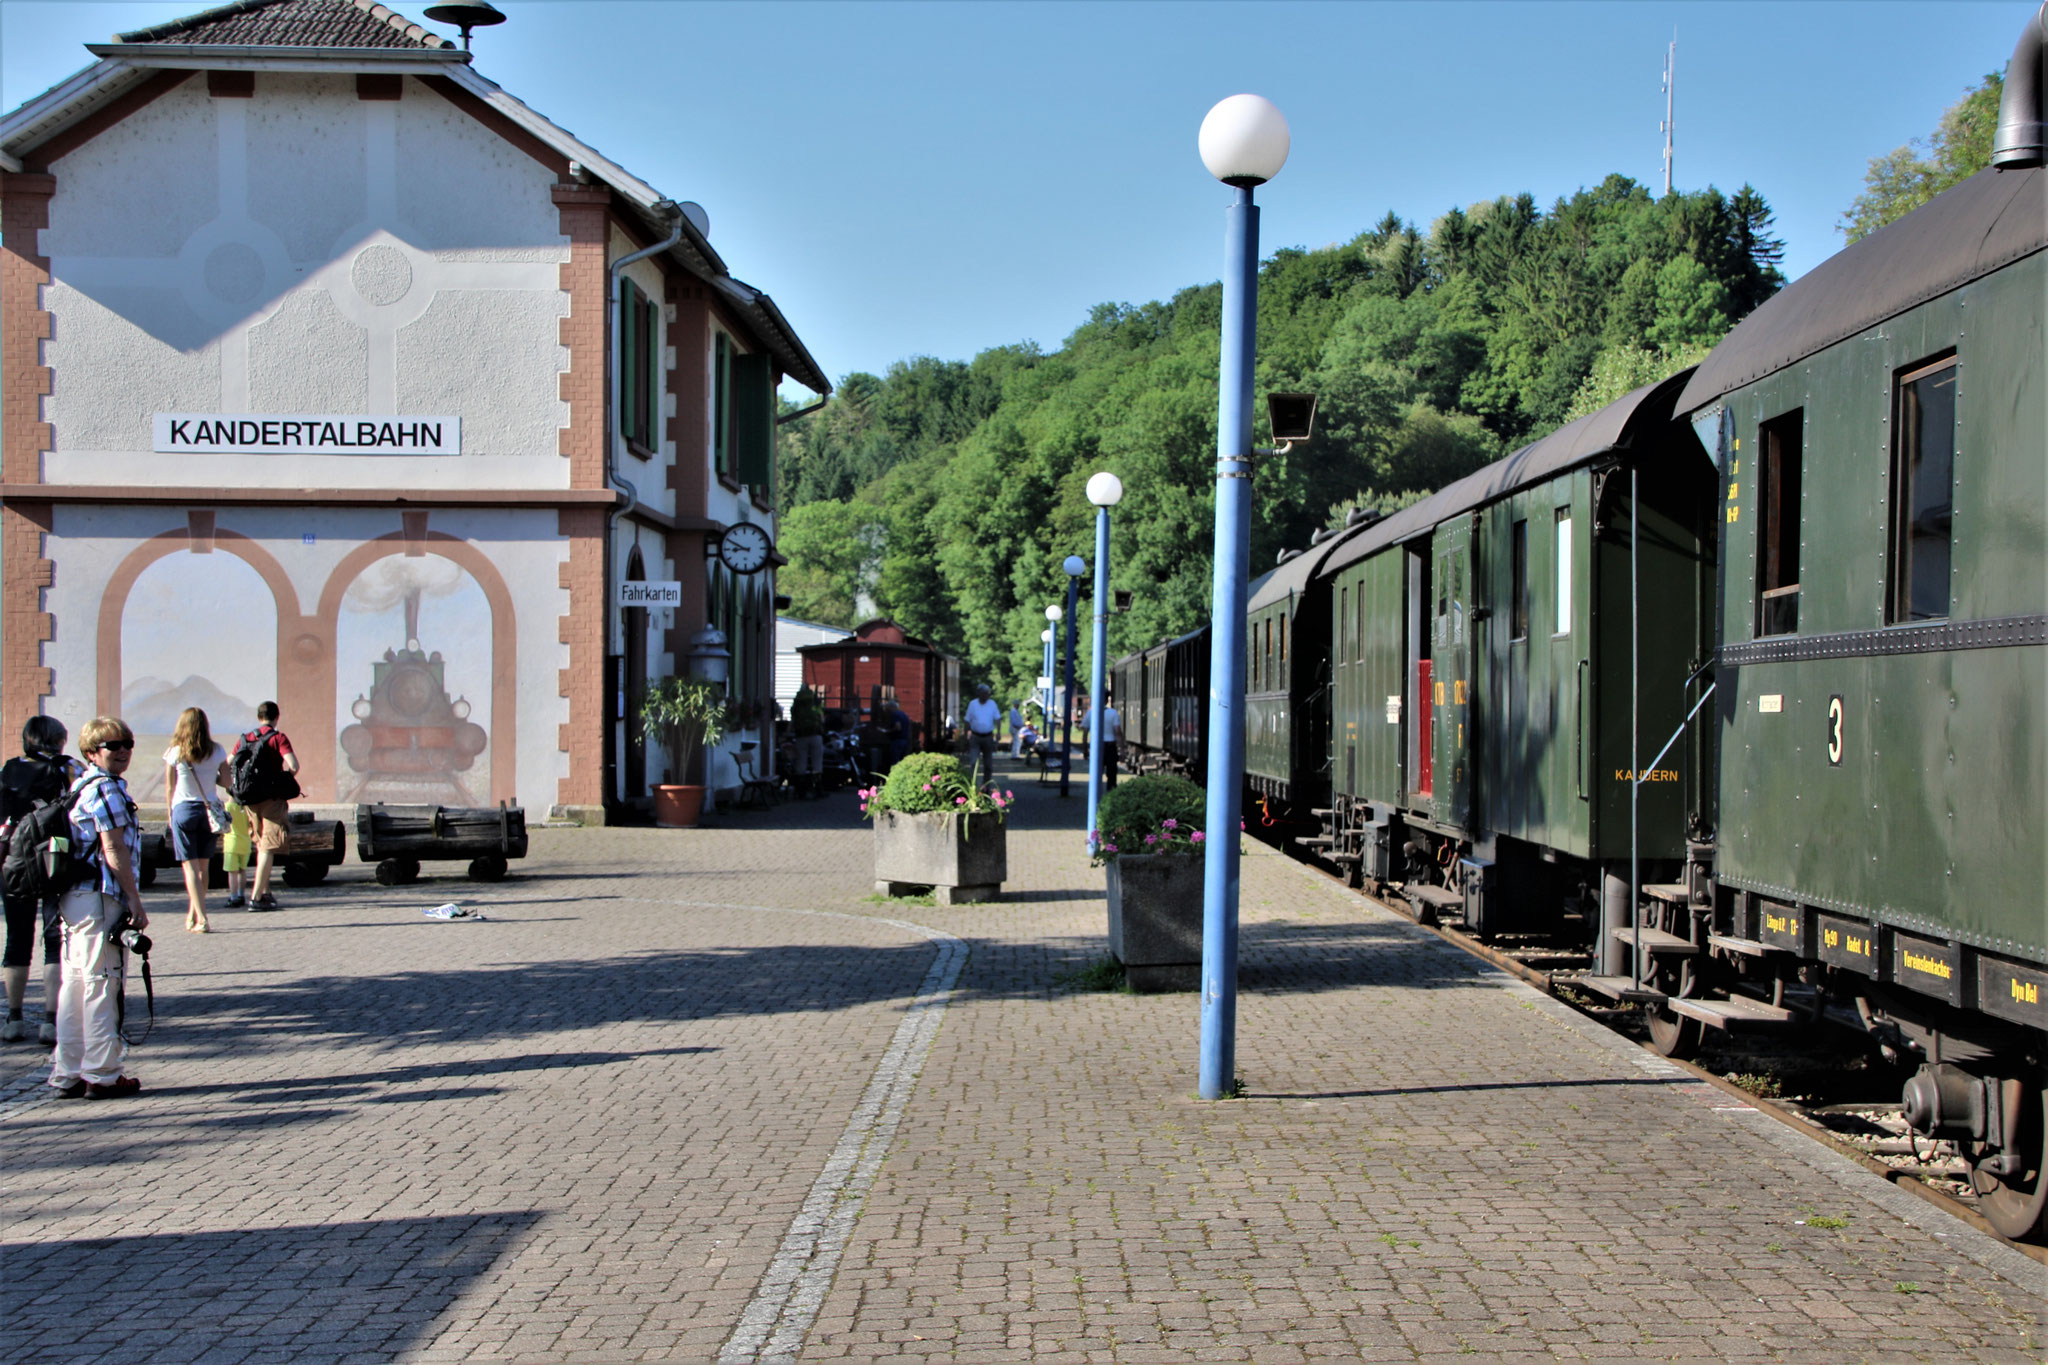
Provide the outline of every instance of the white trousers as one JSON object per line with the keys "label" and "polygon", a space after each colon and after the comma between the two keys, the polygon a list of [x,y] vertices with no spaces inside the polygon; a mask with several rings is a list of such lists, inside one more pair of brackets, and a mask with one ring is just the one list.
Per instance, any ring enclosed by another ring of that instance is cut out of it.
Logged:
{"label": "white trousers", "polygon": [[100,894],[95,877],[65,894],[59,905],[63,934],[56,1022],[57,1042],[49,1083],[61,1087],[78,1079],[106,1085],[122,1077],[127,1047],[119,1033],[126,951],[106,939],[106,928],[120,918],[122,899]]}

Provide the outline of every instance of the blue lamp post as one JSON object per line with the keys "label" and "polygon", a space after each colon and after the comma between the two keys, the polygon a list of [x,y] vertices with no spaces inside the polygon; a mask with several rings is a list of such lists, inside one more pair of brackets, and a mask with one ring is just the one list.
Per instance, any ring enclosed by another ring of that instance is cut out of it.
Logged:
{"label": "blue lamp post", "polygon": [[1220,102],[1205,117],[1199,135],[1199,152],[1210,173],[1235,190],[1227,210],[1219,389],[1219,440],[1214,534],[1212,620],[1214,635],[1210,689],[1198,1094],[1206,1100],[1222,1099],[1233,1093],[1240,868],[1239,837],[1244,760],[1245,612],[1249,562],[1252,387],[1256,340],[1258,220],[1252,189],[1276,176],[1286,159],[1291,141],[1285,117],[1263,97],[1239,93]]}
{"label": "blue lamp post", "polygon": [[1099,814],[1103,777],[1103,717],[1108,704],[1104,688],[1107,620],[1110,604],[1108,573],[1110,546],[1110,508],[1118,504],[1124,491],[1117,475],[1104,471],[1092,476],[1085,487],[1088,500],[1097,507],[1096,548],[1093,588],[1093,619],[1090,693],[1092,701],[1088,733],[1089,755],[1089,787],[1087,817],[1087,847],[1092,856],[1099,838]]}
{"label": "blue lamp post", "polygon": [[1041,637],[1046,642],[1044,703],[1043,710],[1046,740],[1049,744],[1055,732],[1055,718],[1053,714],[1057,696],[1057,680],[1055,675],[1057,656],[1057,630],[1064,611],[1058,604],[1046,607],[1045,614],[1049,624]]}
{"label": "blue lamp post", "polygon": [[1041,632],[1041,640],[1043,647],[1040,680],[1041,685],[1036,689],[1041,708],[1041,723],[1047,736],[1051,734],[1050,706],[1051,652],[1052,630],[1048,628]]}
{"label": "blue lamp post", "polygon": [[1080,556],[1067,556],[1062,567],[1069,577],[1065,615],[1066,624],[1064,644],[1062,766],[1059,793],[1062,800],[1070,795],[1071,753],[1074,701],[1074,678],[1078,591],[1080,576],[1087,571],[1087,564]]}

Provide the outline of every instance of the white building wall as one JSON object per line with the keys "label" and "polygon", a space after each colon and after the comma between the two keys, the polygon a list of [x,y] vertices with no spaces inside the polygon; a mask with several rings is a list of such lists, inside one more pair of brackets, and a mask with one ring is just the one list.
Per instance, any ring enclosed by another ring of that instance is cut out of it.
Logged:
{"label": "white building wall", "polygon": [[[57,436],[42,470],[46,482],[215,487],[564,488],[570,475],[557,434],[569,419],[557,382],[568,361],[557,328],[568,307],[557,268],[569,258],[544,167],[414,80],[398,102],[357,99],[353,77],[261,72],[253,99],[213,98],[197,75],[54,164],[60,185],[42,241],[54,281],[43,293],[54,327],[44,352],[57,377],[43,409]],[[158,412],[455,416],[462,420],[461,455],[154,454],[151,417]]]}

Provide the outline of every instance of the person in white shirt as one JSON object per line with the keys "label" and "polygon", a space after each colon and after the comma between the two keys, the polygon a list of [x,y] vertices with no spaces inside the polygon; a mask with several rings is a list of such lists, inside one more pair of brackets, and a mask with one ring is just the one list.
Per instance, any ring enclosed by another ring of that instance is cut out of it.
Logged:
{"label": "person in white shirt", "polygon": [[968,704],[965,711],[968,739],[970,765],[978,774],[977,780],[984,781],[993,779],[996,734],[1001,718],[1001,707],[991,699],[991,687],[987,684],[977,685],[975,699]]}
{"label": "person in white shirt", "polygon": [[172,746],[163,754],[171,839],[174,855],[182,866],[188,900],[186,930],[203,933],[211,931],[204,906],[211,859],[217,837],[210,811],[220,809],[213,791],[224,784],[223,768],[229,755],[213,738],[205,711],[190,706],[181,713],[175,729]]}

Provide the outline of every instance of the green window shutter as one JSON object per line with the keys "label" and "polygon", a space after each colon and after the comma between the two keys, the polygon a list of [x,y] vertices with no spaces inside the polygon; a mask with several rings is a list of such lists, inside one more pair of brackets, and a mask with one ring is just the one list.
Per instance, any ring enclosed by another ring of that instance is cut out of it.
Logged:
{"label": "green window shutter", "polygon": [[730,373],[731,345],[726,335],[721,331],[715,336],[713,385],[711,399],[713,407],[713,452],[715,473],[722,478],[729,475],[731,468],[731,395]]}
{"label": "green window shutter", "polygon": [[640,358],[640,294],[631,282],[622,282],[619,303],[619,354],[616,360],[620,375],[618,426],[620,434],[627,440],[640,440],[638,417],[640,410],[639,390],[642,384]]}
{"label": "green window shutter", "polygon": [[662,435],[661,428],[662,401],[665,390],[664,353],[662,339],[662,310],[660,304],[650,297],[645,304],[647,350],[646,372],[648,377],[648,395],[646,404],[645,443],[652,451],[658,449]]}
{"label": "green window shutter", "polygon": [[733,468],[735,479],[768,493],[772,476],[772,449],[774,437],[772,377],[772,360],[767,354],[734,355],[731,376]]}

